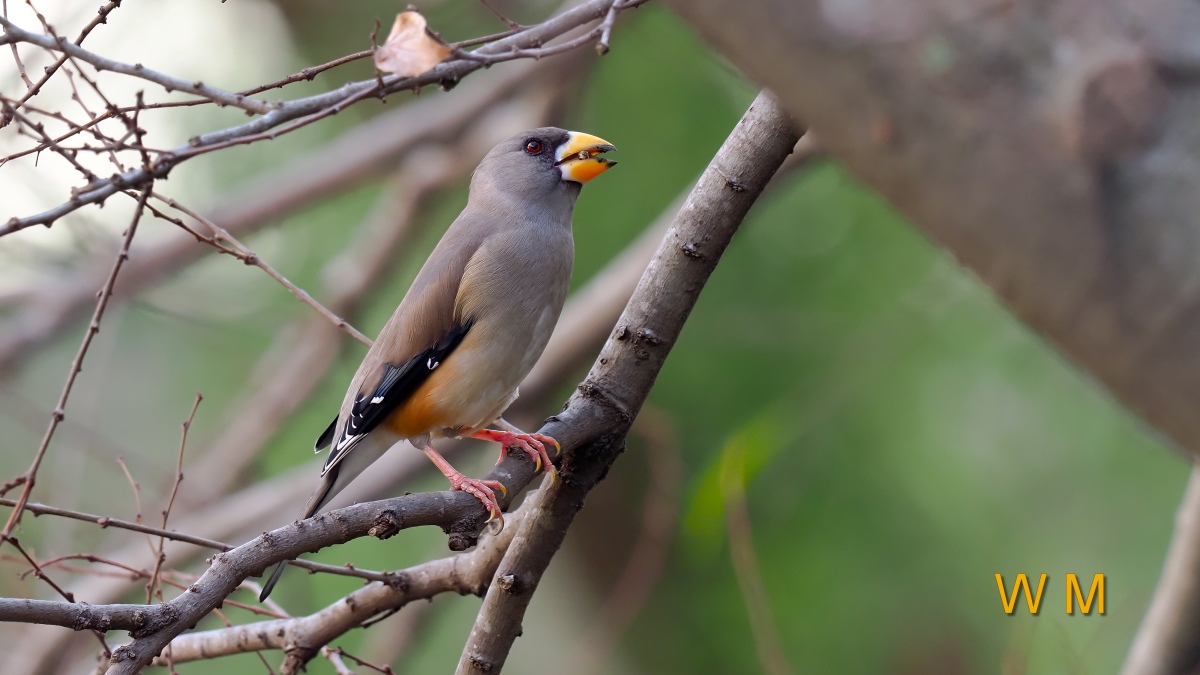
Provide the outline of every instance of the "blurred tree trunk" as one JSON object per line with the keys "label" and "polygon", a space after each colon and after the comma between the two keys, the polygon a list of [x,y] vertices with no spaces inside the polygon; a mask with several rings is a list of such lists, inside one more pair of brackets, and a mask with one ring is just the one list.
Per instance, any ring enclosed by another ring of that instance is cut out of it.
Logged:
{"label": "blurred tree trunk", "polygon": [[1183,0],[928,0],[924,2],[741,0],[733,11],[721,0],[666,0],[685,19],[750,77],[775,91],[792,114],[809,124],[827,150],[861,180],[874,188],[997,292],[1013,311],[1101,381],[1123,401],[1194,454],[1200,455],[1200,208],[1200,46],[1200,3]]}

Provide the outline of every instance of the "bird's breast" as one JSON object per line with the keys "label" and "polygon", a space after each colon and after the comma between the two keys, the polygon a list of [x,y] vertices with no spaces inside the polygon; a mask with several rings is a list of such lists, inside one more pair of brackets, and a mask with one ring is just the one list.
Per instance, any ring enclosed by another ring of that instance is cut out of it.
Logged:
{"label": "bird's breast", "polygon": [[461,343],[390,420],[388,426],[394,432],[407,438],[448,428],[475,428],[492,422],[509,402],[544,350],[555,327],[567,295],[573,252],[568,231],[564,241],[542,241],[543,246],[530,246],[528,238],[501,237],[484,242],[468,264],[459,292],[458,303],[460,315],[471,319],[471,328]]}

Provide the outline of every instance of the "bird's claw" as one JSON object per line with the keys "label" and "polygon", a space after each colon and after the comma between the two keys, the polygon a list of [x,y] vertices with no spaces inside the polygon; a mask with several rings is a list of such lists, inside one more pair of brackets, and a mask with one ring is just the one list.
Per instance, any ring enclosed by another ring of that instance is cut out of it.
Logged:
{"label": "bird's claw", "polygon": [[500,490],[503,496],[507,496],[507,489],[500,481],[473,479],[461,475],[451,478],[451,486],[453,490],[458,490],[468,493],[480,500],[489,513],[486,523],[490,523],[494,520],[499,520],[502,529],[504,520],[502,511],[495,495],[495,490]]}
{"label": "bird's claw", "polygon": [[540,471],[544,469],[550,475],[552,480],[556,478],[557,472],[546,448],[546,444],[552,444],[556,449],[556,456],[561,454],[561,446],[554,438],[541,434],[514,433],[503,431],[484,430],[475,434],[476,438],[498,442],[502,445],[497,464],[505,458],[510,448],[514,447],[526,452],[535,462],[536,470]]}

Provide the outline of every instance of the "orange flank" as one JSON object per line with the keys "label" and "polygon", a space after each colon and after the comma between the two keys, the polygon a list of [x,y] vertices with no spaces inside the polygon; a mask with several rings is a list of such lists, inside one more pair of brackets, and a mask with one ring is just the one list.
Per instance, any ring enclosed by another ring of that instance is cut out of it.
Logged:
{"label": "orange flank", "polygon": [[457,422],[447,410],[437,404],[436,391],[454,379],[453,361],[448,359],[427,378],[409,398],[405,401],[384,421],[382,426],[402,438],[411,438],[435,431],[456,426]]}

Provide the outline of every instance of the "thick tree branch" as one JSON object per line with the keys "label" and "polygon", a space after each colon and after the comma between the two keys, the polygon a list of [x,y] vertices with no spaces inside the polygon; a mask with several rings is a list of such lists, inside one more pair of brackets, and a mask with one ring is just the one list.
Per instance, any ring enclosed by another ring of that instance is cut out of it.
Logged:
{"label": "thick tree branch", "polygon": [[769,94],[760,94],[706,169],[669,230],[591,372],[561,413],[550,420],[540,431],[565,442],[560,480],[532,495],[533,509],[502,561],[459,660],[458,675],[496,673],[502,669],[532,595],[589,491],[601,480],[624,447],[624,439],[707,280],[747,212],[798,141],[795,126]]}
{"label": "thick tree branch", "polygon": [[[215,555],[208,570],[184,593],[165,603],[144,608],[153,632],[141,633],[133,642],[114,651],[108,673],[112,675],[137,673],[146,666],[182,631],[195,625],[222,602],[246,578],[257,575],[276,562],[364,536],[387,538],[401,530],[417,526],[438,525],[450,532],[452,548],[462,549],[474,543],[487,515],[478,500],[463,492],[431,492],[410,495],[338,509],[274,530],[228,552]],[[533,461],[514,453],[489,474],[491,478],[505,482],[512,497],[534,477]]]}
{"label": "thick tree branch", "polygon": [[144,631],[152,631],[164,625],[167,616],[155,611],[155,607],[142,604],[113,604],[94,606],[88,604],[16,598],[0,598],[0,621],[53,625],[67,627],[77,631],[86,630],[97,630],[101,631],[118,630],[129,631],[133,634],[140,634]]}
{"label": "thick tree branch", "polygon": [[[527,508],[523,506],[508,518],[508,526],[495,535],[481,538],[479,547],[470,552],[424,563],[392,573],[389,581],[372,583],[310,615],[252,623],[178,636],[170,645],[173,663],[179,663],[259,650],[284,650],[288,656],[281,670],[284,674],[297,672],[328,643],[382,613],[398,610],[415,600],[428,599],[445,592],[483,595],[504,552],[510,544],[517,525],[525,516]],[[165,666],[165,660],[160,657],[155,663]]]}

